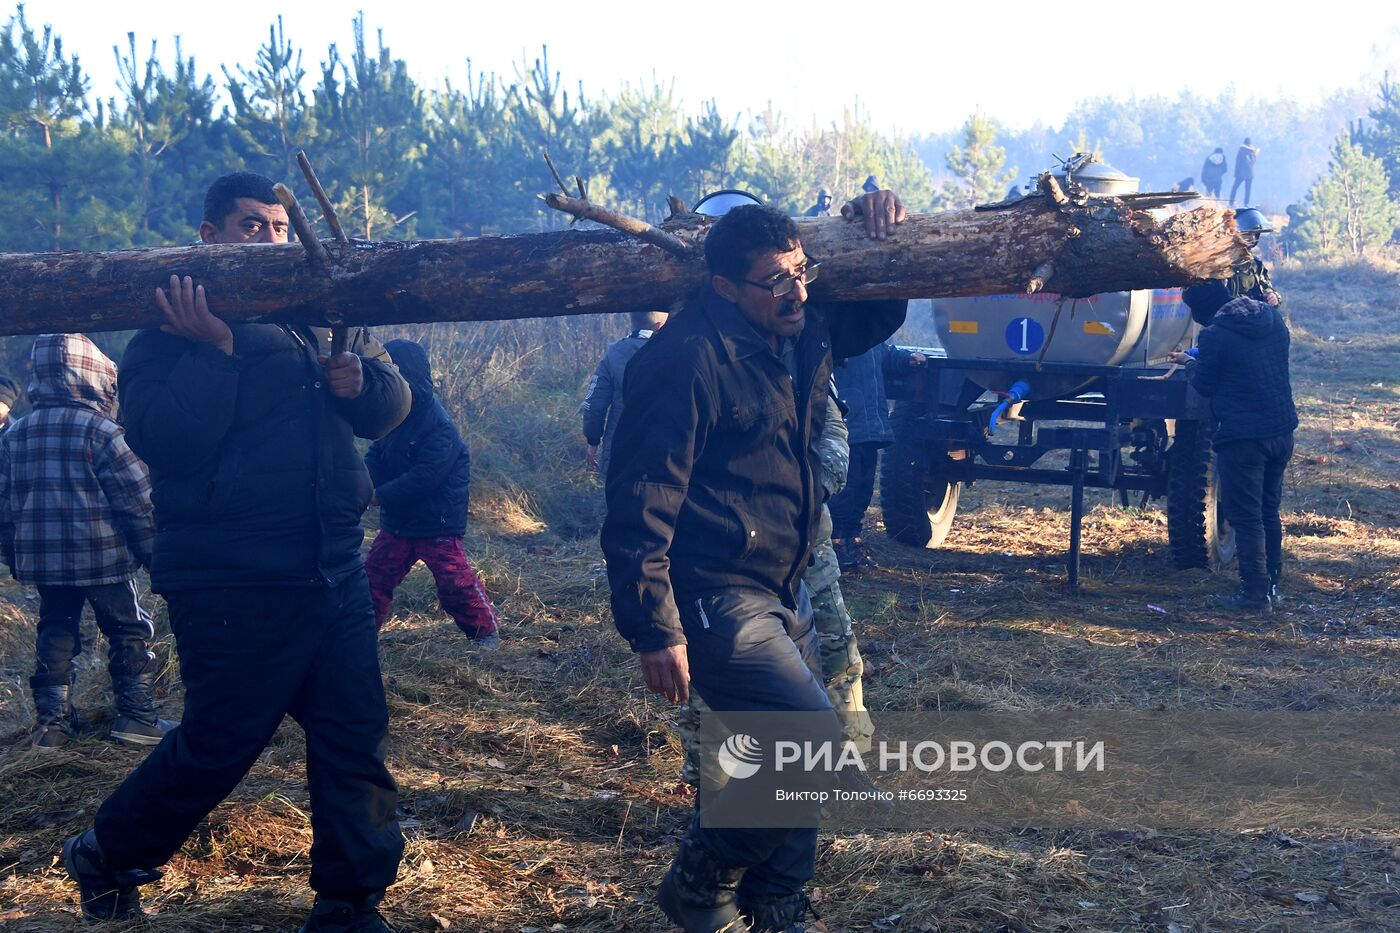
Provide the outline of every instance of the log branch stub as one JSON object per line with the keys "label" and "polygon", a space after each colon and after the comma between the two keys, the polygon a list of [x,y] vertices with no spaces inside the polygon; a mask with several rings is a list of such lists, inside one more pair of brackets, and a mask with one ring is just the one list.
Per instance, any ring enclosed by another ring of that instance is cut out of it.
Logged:
{"label": "log branch stub", "polygon": [[288,213],[290,221],[312,264],[323,271],[329,272],[332,262],[327,250],[317,237],[305,213],[292,191],[286,185],[279,182],[274,185],[274,192]]}
{"label": "log branch stub", "polygon": [[643,221],[597,206],[584,199],[549,193],[542,196],[546,204],[551,208],[581,219],[591,220],[625,233],[666,250],[679,257],[688,258],[691,254],[691,248],[678,238]]}
{"label": "log branch stub", "polygon": [[561,191],[566,197],[570,195],[570,190],[563,180],[549,153],[547,148],[543,150],[543,157],[554,179],[559,186]]}
{"label": "log branch stub", "polygon": [[[1054,275],[1054,263],[1048,260],[1035,269],[1025,291],[1029,294],[1034,294],[1042,290],[1044,286]],[[1076,234],[1068,234],[1072,237]]]}
{"label": "log branch stub", "polygon": [[347,245],[349,241],[343,229],[336,213],[313,168],[304,150],[297,150],[297,160],[300,168],[321,210],[323,216],[337,243]]}
{"label": "log branch stub", "polygon": [[1040,175],[1039,186],[1053,201],[1058,206],[1064,206],[1069,204],[1070,200],[1063,190],[1058,181],[1053,175],[1047,172]]}

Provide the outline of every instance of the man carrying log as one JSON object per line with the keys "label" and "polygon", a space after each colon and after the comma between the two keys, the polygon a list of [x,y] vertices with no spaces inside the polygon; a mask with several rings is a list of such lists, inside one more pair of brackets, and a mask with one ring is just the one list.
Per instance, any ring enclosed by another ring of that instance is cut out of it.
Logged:
{"label": "man carrying log", "polygon": [[[814,628],[798,615],[798,588],[815,538],[822,497],[811,447],[827,416],[827,385],[834,359],[862,352],[892,334],[904,320],[904,300],[823,309],[807,303],[807,284],[816,278],[817,264],[806,255],[792,219],[767,206],[734,207],[715,223],[704,244],[709,277],[699,295],[637,354],[628,368],[625,399],[607,486],[608,513],[602,533],[616,625],[640,657],[647,687],[675,702],[685,702],[692,686],[722,718],[725,711],[800,711],[817,717],[822,735],[834,743],[841,733],[823,682]],[[815,871],[816,829],[720,828],[702,825],[698,812],[657,897],[667,916],[687,931],[799,929],[809,905],[802,887]],[[904,217],[904,207],[891,191],[876,191],[845,205],[847,219],[863,216],[870,236],[883,240]]]}
{"label": "man carrying log", "polygon": [[[347,351],[329,355],[329,332],[320,327],[226,322],[210,313],[203,287],[172,275],[169,290],[154,289],[165,326],[142,331],[131,341],[120,367],[119,391],[129,444],[151,467],[156,526],[151,587],[167,599],[185,687],[184,720],[99,808],[92,828],[64,843],[63,863],[80,888],[83,913],[93,919],[123,919],[141,914],[137,886],[153,881],[198,823],[235,788],[289,713],[305,729],[313,836],[311,883],[318,897],[303,931],[387,931],[375,908],[395,876],[404,845],[395,816],[398,791],[384,763],[388,713],[378,666],[375,615],[359,550],[371,485],[353,438],[382,438],[409,412],[410,390],[380,346],[360,327],[348,334]],[[206,198],[200,239],[209,244],[286,243],[289,218],[266,177],[238,172],[216,180]]]}

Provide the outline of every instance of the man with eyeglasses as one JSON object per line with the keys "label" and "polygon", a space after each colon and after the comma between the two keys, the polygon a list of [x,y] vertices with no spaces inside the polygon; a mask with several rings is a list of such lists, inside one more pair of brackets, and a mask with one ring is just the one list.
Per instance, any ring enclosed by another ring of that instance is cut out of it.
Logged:
{"label": "man with eyeglasses", "polygon": [[[634,357],[627,370],[624,407],[607,482],[608,513],[602,533],[616,625],[640,658],[647,687],[675,702],[685,702],[692,686],[715,711],[793,711],[815,713],[822,736],[839,737],[839,726],[824,687],[811,613],[798,614],[799,587],[817,530],[822,494],[811,449],[824,424],[833,358],[855,355],[885,340],[904,322],[904,300],[821,307],[808,301],[808,285],[818,278],[819,264],[805,253],[794,221],[772,207],[750,204],[732,208],[713,224],[704,245],[710,278],[697,296]],[[816,829],[703,827],[697,813],[657,897],[665,914],[687,931],[800,929],[809,906],[802,887],[815,871]],[[894,192],[877,190],[843,206],[843,217],[863,220],[871,238],[885,239],[906,214]]]}

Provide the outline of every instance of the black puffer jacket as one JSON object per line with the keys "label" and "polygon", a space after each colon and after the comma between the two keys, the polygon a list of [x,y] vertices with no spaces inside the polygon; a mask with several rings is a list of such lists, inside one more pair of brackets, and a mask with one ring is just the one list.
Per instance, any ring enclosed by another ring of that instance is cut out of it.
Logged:
{"label": "black puffer jacket", "polygon": [[1212,415],[1216,425],[1212,441],[1217,445],[1236,440],[1273,437],[1293,431],[1299,422],[1291,391],[1289,364],[1290,332],[1281,314],[1265,303],[1248,298],[1236,298],[1218,308],[1211,323],[1198,336],[1199,355],[1190,369],[1190,383],[1200,394],[1212,399]]}
{"label": "black puffer jacket", "polygon": [[361,516],[370,499],[371,484],[353,437],[379,438],[401,422],[409,410],[409,390],[383,349],[362,328],[352,332],[349,349],[362,357],[364,389],[351,401],[332,396],[317,358],[329,351],[329,332],[323,328],[233,323],[234,355],[157,330],[142,331],[130,342],[120,366],[119,391],[129,445],[151,468],[156,529],[151,578],[156,592],[212,587],[333,585],[360,569]]}
{"label": "black puffer jacket", "polygon": [[402,538],[428,538],[464,535],[469,502],[470,460],[468,448],[447,412],[435,398],[428,355],[420,345],[410,340],[393,340],[384,345],[412,390],[412,410],[402,424],[370,447],[366,460],[380,504],[382,526]]}

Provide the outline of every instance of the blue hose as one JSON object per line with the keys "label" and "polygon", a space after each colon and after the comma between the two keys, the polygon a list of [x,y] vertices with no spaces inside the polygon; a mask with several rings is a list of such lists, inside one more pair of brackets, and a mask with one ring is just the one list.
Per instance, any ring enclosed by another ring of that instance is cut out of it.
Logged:
{"label": "blue hose", "polygon": [[994,435],[999,419],[1012,405],[1023,401],[1031,388],[1025,380],[1018,380],[1011,388],[1004,399],[994,410],[991,416],[988,427],[988,437]]}

